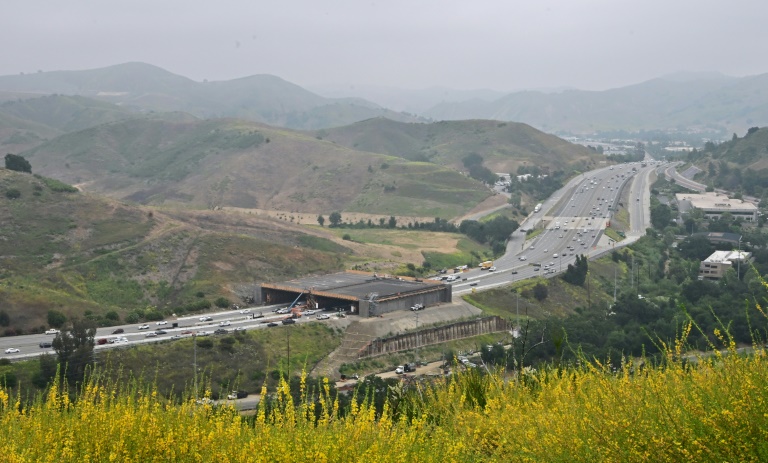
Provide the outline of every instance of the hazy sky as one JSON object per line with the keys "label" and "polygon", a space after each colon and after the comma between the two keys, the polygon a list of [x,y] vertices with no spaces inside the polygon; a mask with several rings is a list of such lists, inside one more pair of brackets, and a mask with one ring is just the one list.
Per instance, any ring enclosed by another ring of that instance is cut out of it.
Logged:
{"label": "hazy sky", "polygon": [[718,71],[735,77],[768,72],[765,48],[768,43],[768,3],[764,0],[526,0],[461,1],[431,0],[344,1],[340,0],[90,0],[3,0],[0,21],[0,75],[26,72],[96,68],[131,61],[143,61],[196,80],[224,80],[256,74],[273,74],[303,86],[332,83],[417,88],[441,86],[459,89],[490,88],[500,90],[565,86],[596,90],[627,85],[677,71]]}

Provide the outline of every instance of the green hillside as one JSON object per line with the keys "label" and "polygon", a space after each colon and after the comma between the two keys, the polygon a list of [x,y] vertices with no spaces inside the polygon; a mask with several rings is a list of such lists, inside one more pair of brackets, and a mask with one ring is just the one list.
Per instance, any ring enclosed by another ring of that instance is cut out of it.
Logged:
{"label": "green hillside", "polygon": [[5,334],[36,331],[45,326],[48,310],[58,310],[69,316],[88,316],[104,324],[151,314],[147,306],[156,306],[160,312],[171,311],[178,313],[208,305],[218,297],[232,298],[241,292],[238,287],[251,287],[253,281],[276,281],[310,273],[335,271],[341,268],[341,256],[349,251],[321,237],[310,238],[297,227],[264,219],[235,217],[213,212],[189,215],[179,212],[172,217],[156,210],[129,206],[78,192],[67,185],[52,179],[0,169],[0,310],[9,316],[9,323],[0,329]]}
{"label": "green hillside", "polygon": [[391,156],[350,149],[305,133],[271,127],[251,122],[232,120],[167,120],[155,118],[142,118],[103,125],[64,135],[25,153],[36,172],[82,186],[85,190],[144,204],[206,208],[225,206],[317,213],[340,211],[360,211],[370,213],[450,218],[465,212],[492,194],[488,188],[452,169]]}
{"label": "green hillside", "polygon": [[364,100],[324,98],[278,77],[269,75],[257,75],[227,81],[197,82],[148,64],[133,62],[93,70],[41,72],[33,74],[0,76],[0,92],[79,95],[114,103],[126,108],[143,111],[180,111],[206,118],[234,117],[279,126],[308,129],[341,126],[372,117],[383,116],[396,120],[409,121],[420,120],[414,116],[385,109]]}
{"label": "green hillside", "polygon": [[768,194],[768,128],[753,127],[742,138],[735,135],[730,141],[719,144],[707,143],[702,150],[689,153],[687,159],[701,170],[695,180],[713,187],[761,198]]}
{"label": "green hillside", "polygon": [[341,145],[356,149],[393,155],[419,161],[426,161],[464,171],[462,159],[470,153],[476,153],[483,157],[485,166],[496,172],[517,172],[517,167],[525,165],[536,165],[554,170],[565,170],[595,165],[600,160],[604,159],[585,147],[569,143],[555,136],[544,133],[525,124],[484,120],[446,121],[427,124],[421,123],[403,123],[380,118],[376,118],[339,128],[320,131],[318,135]]}

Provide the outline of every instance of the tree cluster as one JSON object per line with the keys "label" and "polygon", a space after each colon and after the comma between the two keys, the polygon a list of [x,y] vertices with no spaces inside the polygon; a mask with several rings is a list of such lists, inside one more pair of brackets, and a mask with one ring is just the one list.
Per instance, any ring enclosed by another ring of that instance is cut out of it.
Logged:
{"label": "tree cluster", "polygon": [[31,164],[22,156],[9,153],[5,155],[5,167],[10,170],[21,172],[32,173]]}
{"label": "tree cluster", "polygon": [[566,271],[562,276],[563,280],[573,285],[583,286],[586,280],[588,269],[588,258],[584,255],[577,255],[574,264],[568,264]]}

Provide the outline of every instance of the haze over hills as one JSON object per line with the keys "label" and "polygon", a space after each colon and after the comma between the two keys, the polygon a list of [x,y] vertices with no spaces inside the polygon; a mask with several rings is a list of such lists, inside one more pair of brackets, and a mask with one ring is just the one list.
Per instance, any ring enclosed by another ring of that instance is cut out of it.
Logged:
{"label": "haze over hills", "polygon": [[602,91],[567,90],[559,93],[546,93],[529,91],[512,93],[493,101],[478,100],[440,103],[422,114],[435,119],[450,120],[479,118],[525,122],[541,130],[556,133],[592,133],[598,131],[623,130],[631,131],[661,129],[713,129],[722,131],[743,133],[749,126],[768,124],[768,74],[738,78],[709,74],[678,74],[630,86]]}
{"label": "haze over hills", "polygon": [[49,94],[81,95],[144,111],[184,111],[203,118],[237,117],[278,126],[307,129],[338,126],[369,118],[382,116],[396,120],[415,121],[420,119],[408,114],[394,112],[358,98],[331,99],[322,97],[277,77],[269,75],[256,75],[227,81],[197,82],[145,63],[126,63],[104,68],[80,71],[57,71],[20,75],[0,76],[0,91],[16,94],[38,95]]}

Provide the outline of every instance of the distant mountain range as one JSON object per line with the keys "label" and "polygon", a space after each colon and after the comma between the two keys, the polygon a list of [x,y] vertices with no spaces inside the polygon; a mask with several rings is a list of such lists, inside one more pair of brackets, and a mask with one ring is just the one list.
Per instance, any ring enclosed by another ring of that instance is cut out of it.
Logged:
{"label": "distant mountain range", "polygon": [[403,122],[479,119],[521,122],[550,133],[575,134],[617,131],[672,130],[744,133],[749,127],[768,125],[768,74],[738,78],[712,73],[677,73],[629,86],[602,91],[565,90],[539,91],[532,90],[506,93],[486,89],[458,90],[436,87],[420,90],[404,90],[384,87],[335,85],[317,86],[316,93],[271,75],[256,75],[227,81],[197,82],[145,63],[128,63],[94,70],[41,72],[35,74],[0,76],[0,101],[44,94],[79,95],[114,103],[128,111],[183,111],[200,118],[234,117],[284,127],[309,130],[345,126],[368,118],[381,117]]}
{"label": "distant mountain range", "polygon": [[676,76],[656,79],[626,87],[602,91],[567,90],[560,93],[518,92],[490,101],[442,102],[421,114],[439,120],[453,120],[474,118],[521,121],[551,133],[590,133],[620,130],[632,131],[647,130],[690,130],[703,129],[742,133],[750,126],[768,125],[768,73],[758,76],[739,78],[720,76]]}
{"label": "distant mountain range", "polygon": [[84,96],[116,104],[127,109],[137,111],[183,111],[202,118],[234,117],[280,126],[303,129],[312,129],[340,126],[372,117],[383,117],[403,121],[420,121],[419,117],[388,110],[368,101],[356,98],[324,98],[275,76],[257,75],[227,81],[197,82],[145,63],[127,63],[98,69],[79,71],[57,71],[20,75],[0,76],[0,90],[6,99],[53,94]]}

